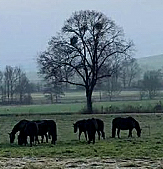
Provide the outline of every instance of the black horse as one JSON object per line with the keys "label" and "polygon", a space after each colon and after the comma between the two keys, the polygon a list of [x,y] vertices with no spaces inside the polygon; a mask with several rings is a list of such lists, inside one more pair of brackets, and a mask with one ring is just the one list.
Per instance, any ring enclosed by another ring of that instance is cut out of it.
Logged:
{"label": "black horse", "polygon": [[18,144],[20,145],[25,144],[26,147],[27,142],[27,138],[29,135],[30,141],[30,145],[32,148],[32,143],[34,143],[34,141],[38,140],[38,133],[39,131],[38,126],[36,122],[31,121],[29,122],[28,122],[20,132],[20,134],[18,136]]}
{"label": "black horse", "polygon": [[[99,141],[100,139],[101,134],[104,140],[105,138],[104,127],[104,123],[101,119],[97,119],[93,118],[92,119],[82,120],[77,121],[74,125],[74,133],[78,132],[77,131],[78,128],[79,130],[79,141],[80,139],[81,133],[84,132],[86,140],[87,142],[87,133],[89,138],[90,132],[91,134],[91,129],[93,130],[92,133],[94,133],[94,129],[95,129],[95,134],[97,130],[98,136]],[[93,124],[92,122],[93,120]],[[93,126],[94,124],[94,127]]]}
{"label": "black horse", "polygon": [[[20,131],[21,133],[21,130],[25,127],[27,123],[31,122],[35,122],[37,124],[38,128],[38,135],[39,136],[43,137],[42,138],[41,142],[43,142],[44,136],[46,137],[46,142],[48,142],[48,135],[46,134],[49,134],[49,136],[52,136],[52,144],[56,144],[55,143],[57,139],[57,134],[56,123],[52,120],[36,120],[32,121],[26,120],[22,120],[20,121],[16,124],[12,130],[11,134],[10,132],[9,135],[10,139],[10,143],[13,143],[15,138],[15,134]],[[37,136],[37,140],[39,144],[39,142],[38,137]],[[25,144],[28,141],[24,141]],[[19,139],[21,136],[20,134]]]}
{"label": "black horse", "polygon": [[51,144],[55,144],[57,140],[57,126],[55,121],[53,120],[43,120],[47,123],[47,127],[48,131],[47,129],[49,136],[53,137],[52,138]]}
{"label": "black horse", "polygon": [[19,131],[21,131],[29,121],[24,119],[24,120],[19,121],[13,128],[11,132],[10,134],[9,132],[10,143],[13,143],[15,138],[15,134]]}
{"label": "black horse", "polygon": [[137,132],[137,136],[140,137],[141,135],[141,131],[139,123],[134,118],[130,117],[124,118],[118,117],[114,119],[113,118],[112,125],[112,138],[114,138],[116,134],[116,129],[118,129],[117,132],[118,138],[120,138],[120,130],[129,130],[129,134],[128,137],[132,137],[132,130],[135,128]]}
{"label": "black horse", "polygon": [[92,143],[91,142],[92,140],[94,145],[95,141],[95,135],[98,128],[98,125],[96,119],[92,118],[93,119],[88,119],[86,122],[86,128],[88,135],[88,144]]}
{"label": "black horse", "polygon": [[87,136],[86,123],[87,120],[83,119],[85,120],[80,120],[73,124],[74,128],[74,133],[76,133],[79,128],[79,141],[80,139],[81,133],[84,132],[85,138],[87,141]]}
{"label": "black horse", "polygon": [[[46,137],[46,141],[48,144],[48,130],[49,132],[48,124],[46,120],[36,120],[38,121],[34,121],[32,122],[36,122],[36,123],[38,127],[38,136],[41,136],[41,143],[43,143],[44,135]],[[40,143],[39,140],[35,140],[39,143],[38,144]]]}

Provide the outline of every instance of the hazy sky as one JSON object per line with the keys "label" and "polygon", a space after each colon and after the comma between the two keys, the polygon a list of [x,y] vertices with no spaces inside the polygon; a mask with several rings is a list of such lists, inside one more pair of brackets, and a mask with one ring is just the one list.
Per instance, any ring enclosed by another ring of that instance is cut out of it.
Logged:
{"label": "hazy sky", "polygon": [[65,19],[68,19],[74,11],[91,9],[89,10],[96,10],[103,13],[110,18],[115,21],[115,23],[123,28],[125,33],[126,38],[133,40],[136,46],[137,53],[136,51],[135,57],[144,57],[154,55],[163,54],[163,0],[0,0],[0,70],[3,70],[6,65],[19,66],[26,70],[32,69],[36,67],[36,57],[38,53],[45,50],[48,42],[61,28],[63,26]]}

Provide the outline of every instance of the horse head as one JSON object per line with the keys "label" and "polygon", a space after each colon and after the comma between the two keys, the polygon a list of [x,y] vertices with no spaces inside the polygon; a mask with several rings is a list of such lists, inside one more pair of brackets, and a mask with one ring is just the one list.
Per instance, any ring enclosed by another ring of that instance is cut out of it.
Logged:
{"label": "horse head", "polygon": [[143,130],[139,128],[138,130],[137,128],[137,136],[140,137],[141,135],[141,130]]}
{"label": "horse head", "polygon": [[77,131],[77,124],[75,122],[73,125],[74,129],[74,133],[78,132]]}

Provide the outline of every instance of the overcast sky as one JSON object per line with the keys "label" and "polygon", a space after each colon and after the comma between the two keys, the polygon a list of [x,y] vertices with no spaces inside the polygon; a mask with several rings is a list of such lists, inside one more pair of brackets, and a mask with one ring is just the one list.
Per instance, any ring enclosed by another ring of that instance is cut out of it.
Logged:
{"label": "overcast sky", "polygon": [[25,70],[31,70],[36,67],[36,58],[38,53],[45,50],[48,42],[52,36],[56,35],[56,32],[59,32],[64,23],[64,21],[70,17],[74,11],[83,10],[96,10],[103,13],[110,18],[115,21],[115,23],[123,28],[127,39],[131,39],[135,44],[137,52],[135,53],[135,57],[145,57],[154,55],[163,54],[163,0],[0,0],[0,70],[3,70],[6,65],[15,66],[19,66]]}

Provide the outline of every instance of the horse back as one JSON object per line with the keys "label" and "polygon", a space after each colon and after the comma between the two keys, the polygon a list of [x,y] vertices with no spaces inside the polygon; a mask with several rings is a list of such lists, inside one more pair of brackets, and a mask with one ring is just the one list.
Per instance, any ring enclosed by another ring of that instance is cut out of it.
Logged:
{"label": "horse back", "polygon": [[37,136],[38,134],[39,129],[37,123],[35,122],[31,122],[33,121],[27,123],[25,128],[24,131],[27,136]]}
{"label": "horse back", "polygon": [[98,129],[99,131],[103,131],[104,129],[104,122],[100,119],[96,119],[97,125],[98,125]]}
{"label": "horse back", "polygon": [[24,128],[29,121],[29,120],[22,119],[24,120],[20,120],[14,127],[12,131],[12,133],[15,133],[22,130],[23,128],[24,130]]}
{"label": "horse back", "polygon": [[83,119],[84,120],[80,120],[76,122],[76,124],[80,131],[86,131],[86,124],[87,120]]}

